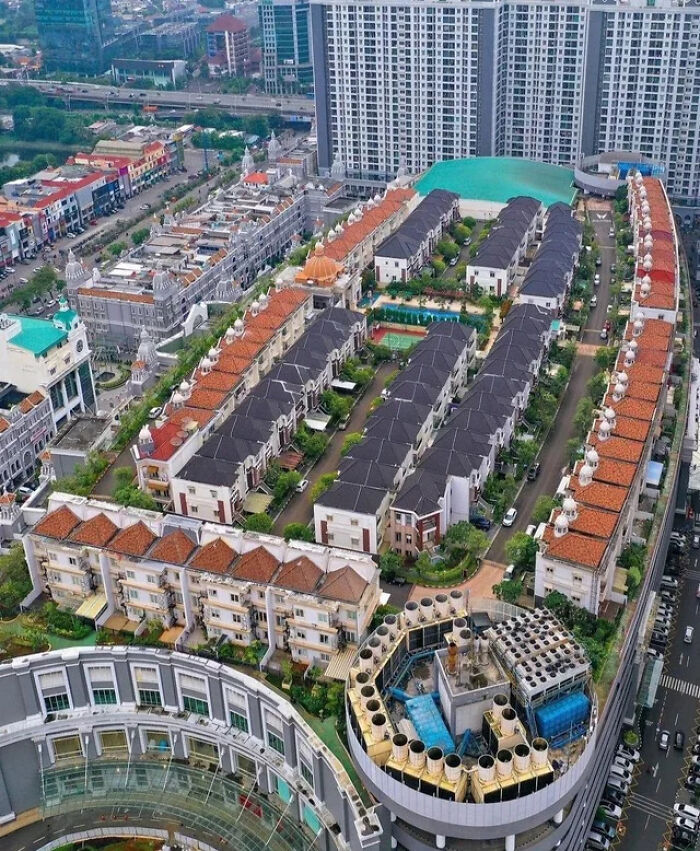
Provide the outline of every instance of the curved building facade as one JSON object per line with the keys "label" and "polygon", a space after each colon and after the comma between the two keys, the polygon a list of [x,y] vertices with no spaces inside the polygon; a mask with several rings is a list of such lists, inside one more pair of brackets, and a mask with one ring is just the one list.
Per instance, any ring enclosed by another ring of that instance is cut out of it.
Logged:
{"label": "curved building facade", "polygon": [[10,824],[19,814],[35,811],[36,818],[93,809],[96,824],[105,807],[138,806],[138,813],[155,812],[181,826],[181,830],[218,848],[227,845],[244,851],[322,849],[387,849],[389,841],[375,810],[366,808],[342,765],[288,702],[258,680],[220,664],[181,654],[144,648],[101,647],[55,651],[17,659],[0,667],[0,824]]}

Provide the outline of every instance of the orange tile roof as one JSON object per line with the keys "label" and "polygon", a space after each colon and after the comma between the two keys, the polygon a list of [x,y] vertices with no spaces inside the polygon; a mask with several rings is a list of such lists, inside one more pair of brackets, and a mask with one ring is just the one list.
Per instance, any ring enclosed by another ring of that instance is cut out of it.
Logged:
{"label": "orange tile roof", "polygon": [[[651,421],[648,421],[620,416],[616,418],[616,424],[612,434],[618,437],[643,443],[646,439],[649,433],[651,426]],[[595,430],[597,433],[601,420],[597,420],[595,424]]]}
{"label": "orange tile roof", "polygon": [[47,514],[34,528],[34,532],[40,535],[61,540],[67,537],[79,524],[81,520],[65,505]]}
{"label": "orange tile roof", "polygon": [[19,409],[22,413],[26,414],[30,412],[34,407],[27,397],[19,403]]}
{"label": "orange tile roof", "polygon": [[[611,458],[600,458],[598,465],[594,473],[594,480],[606,482],[624,487],[630,487],[636,474],[637,469],[636,465],[628,463]],[[583,461],[576,465],[575,472],[577,476]]]}
{"label": "orange tile roof", "polygon": [[602,539],[570,532],[560,537],[555,537],[553,526],[547,526],[542,539],[547,545],[546,553],[549,557],[593,568],[599,567],[607,547],[607,541]]}
{"label": "orange tile roof", "polygon": [[205,375],[200,369],[195,375],[195,379],[198,389],[205,389],[225,392],[227,394],[240,383],[240,376],[236,373],[232,373],[214,370]]}
{"label": "orange tile roof", "polygon": [[258,547],[240,556],[233,569],[233,576],[238,579],[246,580],[261,583],[270,583],[279,566],[278,560],[267,550],[263,546]]}
{"label": "orange tile roof", "polygon": [[324,572],[307,557],[303,556],[293,561],[283,564],[274,582],[275,585],[302,593],[312,593]]}
{"label": "orange tile roof", "polygon": [[624,366],[624,355],[618,361],[617,371],[622,371],[626,372],[631,382],[637,382],[661,385],[664,381],[664,370],[647,364],[637,363],[628,368]]}
{"label": "orange tile roof", "polygon": [[614,401],[610,396],[605,398],[605,405],[612,407],[618,416],[649,421],[653,419],[656,407],[653,402],[646,402],[639,399],[626,396],[619,401]]}
{"label": "orange tile roof", "polygon": [[635,381],[629,385],[625,395],[631,398],[654,402],[656,404],[659,398],[660,390],[659,386],[655,384],[647,384],[640,381]]}
{"label": "orange tile roof", "polygon": [[160,539],[150,551],[149,557],[162,561],[180,565],[184,565],[196,547],[195,542],[181,530],[175,530]]}
{"label": "orange tile roof", "polygon": [[188,400],[189,405],[196,408],[214,411],[218,411],[228,396],[227,392],[219,392],[198,387],[195,387]]}
{"label": "orange tile roof", "polygon": [[108,518],[105,514],[101,512],[93,517],[80,524],[80,526],[71,534],[70,539],[74,542],[96,547],[105,547],[108,543],[118,531],[119,527]]}
{"label": "orange tile roof", "polygon": [[[616,513],[597,509],[585,506],[579,506],[575,520],[569,521],[569,530],[575,532],[600,538],[609,539],[613,534],[618,518]],[[559,509],[552,518],[552,523],[563,512]]]}
{"label": "orange tile roof", "polygon": [[4,417],[0,417],[0,433],[1,433],[10,428],[10,424],[8,420]]}
{"label": "orange tile roof", "polygon": [[636,361],[643,364],[664,368],[668,362],[669,354],[666,350],[648,348],[638,351]]}
{"label": "orange tile roof", "polygon": [[237,554],[222,538],[216,538],[200,548],[190,562],[190,566],[203,570],[218,573],[224,573],[228,572]]}
{"label": "orange tile roof", "polygon": [[78,289],[78,294],[94,298],[103,298],[140,303],[154,304],[154,300],[153,296],[137,293],[129,293],[97,288],[82,287]]}
{"label": "orange tile roof", "polygon": [[28,398],[28,400],[34,407],[40,404],[44,401],[45,397],[41,392],[37,390],[32,393]]}
{"label": "orange tile roof", "polygon": [[121,530],[111,542],[109,549],[122,554],[136,556],[143,556],[156,539],[156,537],[150,529],[141,521]]}
{"label": "orange tile roof", "polygon": [[12,492],[8,492],[0,494],[0,505],[9,505],[13,504],[16,500],[16,495]]}
{"label": "orange tile roof", "polygon": [[256,185],[267,185],[269,181],[267,174],[260,172],[254,172],[249,174],[244,177],[244,183]]}
{"label": "orange tile roof", "polygon": [[368,584],[358,573],[349,566],[345,566],[337,570],[327,573],[317,593],[324,598],[351,603],[359,603]]}
{"label": "orange tile roof", "polygon": [[578,477],[571,476],[569,486],[576,501],[584,505],[619,513],[622,509],[628,494],[627,489],[594,480],[591,484],[583,487],[580,483]]}
{"label": "orange tile roof", "polygon": [[591,436],[590,443],[594,446],[601,457],[612,458],[631,463],[636,463],[640,460],[644,447],[642,443],[614,436],[604,441],[600,441],[597,434]]}

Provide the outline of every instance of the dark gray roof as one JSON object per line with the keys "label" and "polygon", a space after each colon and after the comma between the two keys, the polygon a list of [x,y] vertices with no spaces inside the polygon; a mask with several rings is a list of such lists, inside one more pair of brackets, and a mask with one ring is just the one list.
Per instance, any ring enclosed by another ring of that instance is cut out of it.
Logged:
{"label": "dark gray roof", "polygon": [[400,377],[393,382],[389,389],[393,398],[424,405],[432,406],[439,395],[441,388],[420,384],[413,380],[404,380]]}
{"label": "dark gray roof", "polygon": [[364,434],[368,437],[378,438],[400,443],[409,443],[415,445],[417,436],[420,428],[420,424],[407,422],[397,420],[385,419],[383,420],[377,420],[366,425]]}
{"label": "dark gray roof", "polygon": [[316,503],[325,507],[372,515],[376,514],[386,496],[387,490],[374,488],[347,482],[337,481],[323,494],[318,499]]}
{"label": "dark gray roof", "polygon": [[430,232],[435,228],[437,220],[452,210],[459,202],[459,196],[448,191],[436,189],[431,191],[420,203],[392,235],[382,242],[375,252],[375,256],[402,259],[411,259],[420,248]]}
{"label": "dark gray roof", "polygon": [[386,491],[393,489],[396,482],[398,468],[367,460],[351,458],[344,458],[341,462],[339,468],[339,480],[344,482],[382,489]]}
{"label": "dark gray roof", "polygon": [[432,414],[432,406],[418,404],[390,397],[384,400],[373,412],[367,420],[366,428],[379,421],[398,419],[407,424],[414,424],[420,427]]}
{"label": "dark gray roof", "polygon": [[423,516],[434,513],[440,510],[439,500],[444,497],[446,485],[446,477],[434,474],[420,468],[408,477],[394,500],[393,507],[400,510],[413,512],[419,516]]}
{"label": "dark gray roof", "polygon": [[230,486],[235,482],[238,464],[226,462],[222,460],[199,455],[195,455],[179,473],[178,477],[189,481],[217,486]]}
{"label": "dark gray roof", "polygon": [[540,202],[535,199],[523,196],[512,198],[500,212],[495,223],[491,228],[488,235],[477,251],[476,255],[470,265],[506,269],[511,263],[518,247],[541,207]]}
{"label": "dark gray roof", "polygon": [[414,450],[410,443],[400,444],[379,438],[367,437],[349,450],[347,457],[375,461],[394,467],[399,467],[403,465],[408,454]]}

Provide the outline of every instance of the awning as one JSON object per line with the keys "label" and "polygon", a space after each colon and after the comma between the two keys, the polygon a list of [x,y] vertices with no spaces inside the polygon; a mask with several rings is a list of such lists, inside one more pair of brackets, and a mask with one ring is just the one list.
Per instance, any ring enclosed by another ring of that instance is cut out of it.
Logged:
{"label": "awning", "polygon": [[622,594],[626,594],[627,588],[628,570],[620,567],[616,567],[614,572],[613,589],[616,592]]}
{"label": "awning", "polygon": [[85,599],[76,611],[75,615],[94,621],[105,608],[107,604],[107,596],[103,593],[99,593]]}
{"label": "awning", "polygon": [[165,630],[160,634],[159,641],[163,643],[174,646],[184,631],[184,627],[176,626]]}
{"label": "awning", "polygon": [[326,428],[332,417],[319,413],[313,415],[309,415],[304,418],[304,422],[309,429],[316,431],[323,432]]}
{"label": "awning", "polygon": [[357,386],[356,382],[348,381],[336,378],[331,381],[331,387],[348,392],[354,391]]}
{"label": "awning", "polygon": [[272,502],[274,498],[268,494],[253,492],[247,495],[242,507],[242,510],[247,513],[253,514],[264,513]]}
{"label": "awning", "polygon": [[332,679],[345,682],[349,675],[352,663],[358,651],[358,646],[349,644],[341,651],[338,651],[330,660],[324,673],[324,676]]}
{"label": "awning", "polygon": [[110,631],[135,633],[140,623],[130,619],[120,614],[112,614],[103,625],[104,628]]}
{"label": "awning", "polygon": [[638,704],[647,708],[652,708],[654,704],[656,693],[661,677],[663,670],[663,659],[655,659],[647,661],[638,695]]}

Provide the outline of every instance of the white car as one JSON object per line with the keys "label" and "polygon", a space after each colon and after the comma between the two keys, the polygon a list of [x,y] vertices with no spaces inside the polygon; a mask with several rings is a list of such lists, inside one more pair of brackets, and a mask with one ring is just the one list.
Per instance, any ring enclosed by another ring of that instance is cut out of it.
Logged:
{"label": "white car", "polygon": [[613,766],[619,767],[625,771],[630,773],[634,771],[635,764],[620,754],[616,754],[613,761]]}
{"label": "white car", "polygon": [[678,803],[674,805],[674,811],[678,816],[686,818],[696,822],[700,820],[700,809],[697,808],[688,804]]}
{"label": "white car", "polygon": [[512,506],[504,515],[502,523],[504,527],[508,527],[512,526],[517,516],[517,510]]}
{"label": "white car", "polygon": [[150,409],[148,415],[150,419],[157,419],[161,414],[163,410],[162,406],[154,407]]}
{"label": "white car", "polygon": [[691,644],[693,640],[694,630],[693,626],[688,625],[685,629],[684,638],[684,643]]}
{"label": "white car", "polygon": [[594,294],[591,299],[590,302],[590,306],[592,307],[596,307],[597,305],[597,295]]}
{"label": "white car", "polygon": [[679,828],[690,832],[694,834],[698,832],[698,825],[697,821],[696,821],[678,816],[674,817],[674,825]]}
{"label": "white car", "polygon": [[526,528],[525,533],[530,537],[534,537],[537,530],[537,526],[534,524],[529,524]]}
{"label": "white car", "polygon": [[639,750],[625,745],[619,745],[616,754],[636,764],[641,758],[641,754]]}
{"label": "white car", "polygon": [[622,815],[622,810],[619,806],[611,804],[604,802],[599,803],[599,807],[607,817],[615,821],[621,820]]}
{"label": "white car", "polygon": [[302,493],[308,488],[309,484],[309,479],[302,479],[297,485],[295,489],[296,493]]}
{"label": "white car", "polygon": [[610,766],[609,770],[611,775],[619,777],[627,783],[631,783],[632,777],[632,773],[627,769],[618,764],[614,763]]}

